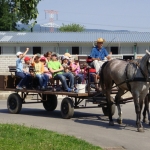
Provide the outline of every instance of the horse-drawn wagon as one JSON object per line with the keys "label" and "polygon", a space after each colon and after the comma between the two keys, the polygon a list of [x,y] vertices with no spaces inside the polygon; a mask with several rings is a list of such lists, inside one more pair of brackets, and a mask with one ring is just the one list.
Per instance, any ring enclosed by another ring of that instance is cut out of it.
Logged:
{"label": "horse-drawn wagon", "polygon": [[[61,104],[61,114],[63,118],[68,119],[72,117],[74,113],[74,109],[86,108],[99,108],[101,107],[104,114],[105,115],[109,116],[110,121],[112,121],[111,119],[115,112],[115,106],[117,105],[119,112],[120,122],[121,120],[121,110],[118,104],[124,104],[129,102],[133,102],[133,98],[131,97],[123,99],[120,99],[116,104],[116,102],[114,98],[108,94],[117,94],[118,92],[118,86],[120,91],[120,87],[119,83],[115,88],[111,88],[113,84],[112,81],[116,81],[110,77],[112,76],[109,76],[111,82],[110,83],[111,85],[108,89],[106,82],[106,78],[104,76],[104,69],[102,69],[101,75],[103,76],[102,87],[103,91],[96,92],[93,90],[91,90],[90,73],[88,68],[87,78],[87,82],[86,91],[83,93],[66,92],[62,91],[54,91],[52,86],[50,85],[48,89],[49,90],[43,91],[36,89],[26,89],[16,90],[16,86],[19,81],[19,79],[12,75],[0,75],[0,91],[10,91],[14,93],[10,94],[7,100],[7,107],[10,113],[12,113],[16,114],[20,112],[23,104],[38,103],[42,103],[45,110],[49,111],[53,111],[56,109],[58,101],[57,96],[58,95],[66,95],[66,97],[62,99]],[[87,57],[83,56],[79,56],[79,61],[80,65],[84,62],[86,61]],[[29,101],[28,103],[27,96],[30,95],[35,95],[38,97],[35,99],[31,99],[35,101]],[[15,67],[9,67],[9,71],[12,72],[10,73],[15,72]],[[86,103],[92,103],[96,105],[88,107]],[[84,105],[80,105],[84,100]],[[121,84],[126,84],[126,82],[125,82]],[[139,127],[137,128],[140,128],[140,124]]]}
{"label": "horse-drawn wagon", "polygon": [[[23,104],[38,103],[43,103],[43,107],[48,111],[53,111],[56,109],[57,105],[57,96],[60,95],[66,95],[66,97],[62,99],[61,106],[61,113],[63,118],[70,118],[72,117],[74,113],[74,109],[86,108],[93,108],[102,107],[102,108],[104,115],[108,115],[107,103],[105,95],[100,91],[101,92],[95,92],[95,90],[91,90],[89,79],[89,71],[88,73],[88,77],[87,79],[88,83],[86,87],[86,92],[78,93],[70,92],[58,91],[54,91],[50,84],[49,88],[45,91],[43,91],[35,89],[26,89],[18,90],[15,88],[20,79],[16,77],[13,73],[15,73],[16,69],[15,66],[9,66],[9,71],[12,75],[0,75],[0,90],[3,91],[10,91],[14,93],[10,94],[7,100],[7,107],[10,113],[16,113],[16,114],[20,112]],[[87,57],[85,56],[79,56],[79,61],[80,65],[86,61]],[[27,97],[29,95],[36,95],[36,98],[32,99],[33,101],[28,102]],[[111,108],[112,116],[115,112],[115,104],[113,104]],[[133,98],[128,98],[126,99],[122,99],[122,103],[126,103],[129,99],[129,101]],[[91,107],[88,107],[86,104],[90,102],[96,105]],[[116,94],[117,90],[118,89],[115,89],[111,91],[112,94]],[[79,105],[84,101],[85,101],[84,105]],[[113,96],[112,98],[111,96],[112,100],[113,102]]]}

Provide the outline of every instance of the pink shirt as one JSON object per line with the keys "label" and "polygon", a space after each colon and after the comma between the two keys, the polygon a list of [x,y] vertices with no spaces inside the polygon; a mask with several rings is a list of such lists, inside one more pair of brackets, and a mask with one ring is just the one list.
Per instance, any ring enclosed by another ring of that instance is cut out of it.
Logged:
{"label": "pink shirt", "polygon": [[[80,73],[80,66],[78,65],[77,69],[71,72],[74,72],[76,76],[77,75]],[[78,64],[72,63],[71,66],[73,68],[75,68],[77,65]]]}
{"label": "pink shirt", "polygon": [[52,78],[52,74],[51,74],[46,66],[44,66],[44,70],[45,74],[49,76],[49,78]]}

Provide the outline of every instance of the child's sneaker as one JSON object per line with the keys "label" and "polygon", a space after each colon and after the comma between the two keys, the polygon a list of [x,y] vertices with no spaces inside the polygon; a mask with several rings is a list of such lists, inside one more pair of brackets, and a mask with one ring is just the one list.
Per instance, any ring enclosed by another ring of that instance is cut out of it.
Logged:
{"label": "child's sneaker", "polygon": [[46,87],[42,86],[41,90],[45,91],[46,89]]}
{"label": "child's sneaker", "polygon": [[16,89],[21,90],[24,88],[17,86]]}
{"label": "child's sneaker", "polygon": [[74,90],[75,93],[78,93],[79,91],[76,87]]}
{"label": "child's sneaker", "polygon": [[56,91],[61,91],[61,90],[60,86],[57,86],[56,89]]}
{"label": "child's sneaker", "polygon": [[68,88],[67,92],[68,91],[69,92],[73,92],[73,89]]}
{"label": "child's sneaker", "polygon": [[26,89],[26,86],[21,87],[24,89]]}

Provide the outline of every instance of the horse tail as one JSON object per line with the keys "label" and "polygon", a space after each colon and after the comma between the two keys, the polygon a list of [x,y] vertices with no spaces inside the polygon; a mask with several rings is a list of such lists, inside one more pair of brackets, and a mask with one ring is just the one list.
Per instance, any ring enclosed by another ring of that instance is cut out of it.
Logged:
{"label": "horse tail", "polygon": [[106,62],[102,65],[100,73],[99,72],[100,78],[100,85],[102,89],[103,94],[104,92],[105,85],[104,78],[104,69],[108,62],[109,61]]}

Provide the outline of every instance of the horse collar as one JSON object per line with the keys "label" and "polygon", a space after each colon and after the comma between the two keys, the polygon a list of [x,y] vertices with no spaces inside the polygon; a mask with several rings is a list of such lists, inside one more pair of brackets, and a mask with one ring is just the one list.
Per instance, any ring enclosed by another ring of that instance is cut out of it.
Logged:
{"label": "horse collar", "polygon": [[[144,77],[145,78],[147,79],[147,76],[140,66],[138,62],[136,64],[140,70],[142,74]],[[148,68],[148,61],[146,67],[147,65],[147,70]]]}

